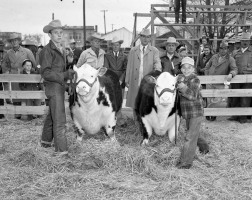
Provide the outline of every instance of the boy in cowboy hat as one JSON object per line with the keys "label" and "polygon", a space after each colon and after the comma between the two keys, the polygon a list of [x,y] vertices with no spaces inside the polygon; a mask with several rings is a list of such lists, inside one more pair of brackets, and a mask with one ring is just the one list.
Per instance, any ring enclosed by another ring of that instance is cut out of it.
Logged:
{"label": "boy in cowboy hat", "polygon": [[84,63],[88,63],[89,64],[93,67],[97,69],[103,66],[104,64],[104,57],[105,51],[100,48],[100,45],[103,40],[104,40],[100,34],[96,33],[94,33],[94,34],[87,38],[87,40],[91,43],[91,47],[82,52],[78,61],[77,66],[78,68],[82,66]]}
{"label": "boy in cowboy hat", "polygon": [[166,50],[166,51],[165,55],[161,57],[161,61],[162,69],[163,71],[168,72],[173,75],[175,76],[180,73],[179,68],[180,62],[181,64],[181,59],[180,55],[176,52],[176,49],[179,44],[174,37],[169,37],[165,43],[164,43]]}
{"label": "boy in cowboy hat", "polygon": [[78,48],[76,48],[76,41],[73,39],[72,38],[69,42],[70,47],[73,53],[73,63],[74,65],[77,64],[79,58],[82,52],[82,50]]}
{"label": "boy in cowboy hat", "polygon": [[[119,79],[122,90],[122,94],[124,97],[125,79],[127,64],[127,55],[120,51],[121,45],[123,42],[123,40],[120,40],[118,37],[114,36],[111,42],[112,46],[112,51],[106,54],[105,53],[104,63],[104,67],[105,67],[111,70],[116,73]],[[119,112],[117,118],[118,116],[117,124],[120,126],[124,126],[125,124],[121,111]]]}
{"label": "boy in cowboy hat", "polygon": [[138,90],[142,78],[153,70],[157,70],[161,71],[161,65],[159,56],[159,52],[157,48],[152,46],[148,43],[150,43],[151,34],[149,29],[145,29],[141,31],[140,36],[140,45],[133,47],[130,51],[128,56],[128,60],[126,74],[125,82],[127,87],[128,87],[128,91],[126,105],[128,107],[134,108],[135,106],[135,100]]}
{"label": "boy in cowboy hat", "polygon": [[[36,64],[34,56],[32,52],[28,49],[21,46],[20,47],[21,40],[21,36],[16,33],[11,33],[8,42],[11,43],[12,47],[11,49],[7,51],[7,53],[3,59],[2,64],[2,69],[3,73],[18,74],[22,71],[22,64],[25,59],[28,59],[32,61],[33,66],[36,66]],[[11,89],[14,90],[20,90],[19,84],[17,83],[11,83]],[[21,100],[19,99],[14,99],[12,100],[14,105],[21,105]],[[17,114],[14,116],[18,119],[22,118],[20,114]],[[4,84],[4,87],[7,88],[7,84]]]}
{"label": "boy in cowboy hat", "polygon": [[[241,44],[241,48],[236,51],[233,55],[237,65],[238,69],[238,74],[252,74],[252,46],[250,46],[250,39],[251,33],[247,32],[243,32],[241,37],[240,40]],[[251,103],[251,97],[233,97],[229,99],[230,101],[229,103],[230,107],[250,107]],[[252,83],[232,83],[231,86],[232,89],[251,89],[252,87]],[[228,119],[231,120],[235,120],[240,122],[241,123],[246,123],[247,121],[247,116],[234,116]]]}
{"label": "boy in cowboy hat", "polygon": [[207,143],[200,135],[200,126],[202,121],[203,111],[203,101],[200,92],[201,86],[200,81],[194,72],[195,68],[194,67],[194,60],[189,57],[184,57],[181,62],[181,72],[183,73],[178,75],[177,84],[177,88],[179,92],[180,100],[180,104],[182,116],[186,121],[187,132],[185,136],[185,142],[184,142],[179,161],[176,166],[180,169],[187,169],[191,168],[195,155],[197,144],[199,147],[200,152],[205,154],[209,152],[209,147]]}
{"label": "boy in cowboy hat", "polygon": [[45,92],[49,102],[49,112],[46,117],[43,128],[41,140],[41,145],[44,147],[49,147],[52,145],[52,141],[54,138],[55,150],[57,152],[67,152],[68,149],[67,144],[66,132],[65,127],[66,121],[65,106],[64,102],[65,96],[65,81],[68,79],[72,79],[75,72],[70,69],[66,72],[65,56],[65,52],[61,45],[63,37],[63,31],[62,26],[60,20],[53,20],[47,25],[43,28],[43,32],[48,34],[51,40],[49,42],[41,51],[40,55],[41,74],[44,81],[45,88]]}

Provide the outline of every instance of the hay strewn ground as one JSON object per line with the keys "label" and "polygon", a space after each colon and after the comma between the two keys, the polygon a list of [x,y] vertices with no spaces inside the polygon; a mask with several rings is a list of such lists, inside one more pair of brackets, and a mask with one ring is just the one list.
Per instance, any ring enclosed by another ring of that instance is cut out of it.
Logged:
{"label": "hay strewn ground", "polygon": [[[204,156],[197,153],[199,159],[195,160],[193,167],[189,170],[180,170],[174,167],[180,152],[181,142],[181,135],[177,146],[170,144],[167,137],[152,137],[150,146],[145,148],[140,147],[141,136],[131,119],[128,119],[128,127],[117,129],[117,135],[118,143],[113,143],[102,134],[91,137],[86,137],[82,145],[76,144],[71,121],[69,118],[67,124],[70,149],[70,158],[54,155],[54,149],[44,149],[39,146],[39,141],[43,120],[39,119],[28,122],[16,120],[9,122],[1,122],[0,131],[0,200],[6,200],[50,199],[64,200],[95,199],[99,200],[104,199],[178,199],[182,200],[187,199],[231,199],[252,200],[252,142],[251,123],[241,124],[234,122],[229,122],[223,117],[219,117],[216,122],[203,122],[202,131],[206,138],[210,142],[211,152]],[[184,134],[184,121],[180,128],[180,132]]]}

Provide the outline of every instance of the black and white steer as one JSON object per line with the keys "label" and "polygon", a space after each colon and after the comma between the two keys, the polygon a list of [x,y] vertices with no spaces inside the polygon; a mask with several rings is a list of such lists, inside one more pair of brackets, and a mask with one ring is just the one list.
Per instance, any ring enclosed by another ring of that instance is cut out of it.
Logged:
{"label": "black and white steer", "polygon": [[148,144],[150,136],[152,135],[153,130],[158,135],[164,135],[168,132],[169,139],[172,143],[175,138],[175,113],[177,109],[177,127],[179,126],[181,115],[181,110],[179,104],[175,105],[175,103],[177,92],[175,88],[176,82],[176,78],[166,71],[162,73],[158,71],[154,71],[147,75],[142,79],[138,93],[135,102],[135,111],[136,115],[141,127],[141,131],[143,136],[143,140],[141,144],[144,145]]}
{"label": "black and white steer", "polygon": [[114,131],[116,124],[116,114],[120,109],[122,105],[122,94],[120,85],[119,80],[116,74],[106,68],[102,67],[97,70],[88,64],[84,64],[79,68],[74,67],[74,71],[76,72],[75,82],[76,80],[76,89],[74,94],[70,95],[69,102],[70,110],[72,118],[77,129],[77,141],[82,141],[82,136],[84,133],[91,134],[95,134],[99,132],[101,128],[105,128],[105,132],[111,139],[115,139]]}

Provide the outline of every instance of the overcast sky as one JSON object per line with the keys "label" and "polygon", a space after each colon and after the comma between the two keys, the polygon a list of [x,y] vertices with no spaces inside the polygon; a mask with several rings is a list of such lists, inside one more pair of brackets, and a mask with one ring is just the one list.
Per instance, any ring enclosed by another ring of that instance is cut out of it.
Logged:
{"label": "overcast sky", "polygon": [[[52,13],[54,13],[55,19],[60,19],[63,25],[74,26],[83,26],[83,0],[6,0],[0,0],[0,32],[10,31],[21,32],[22,34],[37,33],[43,33],[43,27],[52,20]],[[112,23],[115,29],[125,27],[131,31],[133,30],[133,26],[134,20],[133,13],[137,12],[140,13],[149,13],[151,4],[160,3],[165,3],[161,0],[86,0],[86,25],[92,25],[90,26],[98,25],[98,32],[104,33],[104,23],[103,12],[100,10],[108,10],[106,13],[106,28],[107,32],[112,30]],[[137,29],[140,30],[151,20],[147,18],[138,18]]]}

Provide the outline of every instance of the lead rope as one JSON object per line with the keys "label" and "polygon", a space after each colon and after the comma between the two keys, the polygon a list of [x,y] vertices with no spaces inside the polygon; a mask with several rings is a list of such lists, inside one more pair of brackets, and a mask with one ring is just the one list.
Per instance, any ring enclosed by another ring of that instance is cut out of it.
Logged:
{"label": "lead rope", "polygon": [[178,91],[176,87],[176,91],[175,104],[175,144],[177,144],[177,127],[178,129],[177,124],[177,107],[178,95]]}
{"label": "lead rope", "polygon": [[73,101],[74,99],[73,104],[74,106],[75,102],[76,98],[75,100],[76,96],[75,98],[76,94],[76,84],[77,76],[77,72],[75,72],[74,77],[74,82],[71,78],[70,81],[70,86],[69,84],[68,92],[70,96],[73,95]]}

